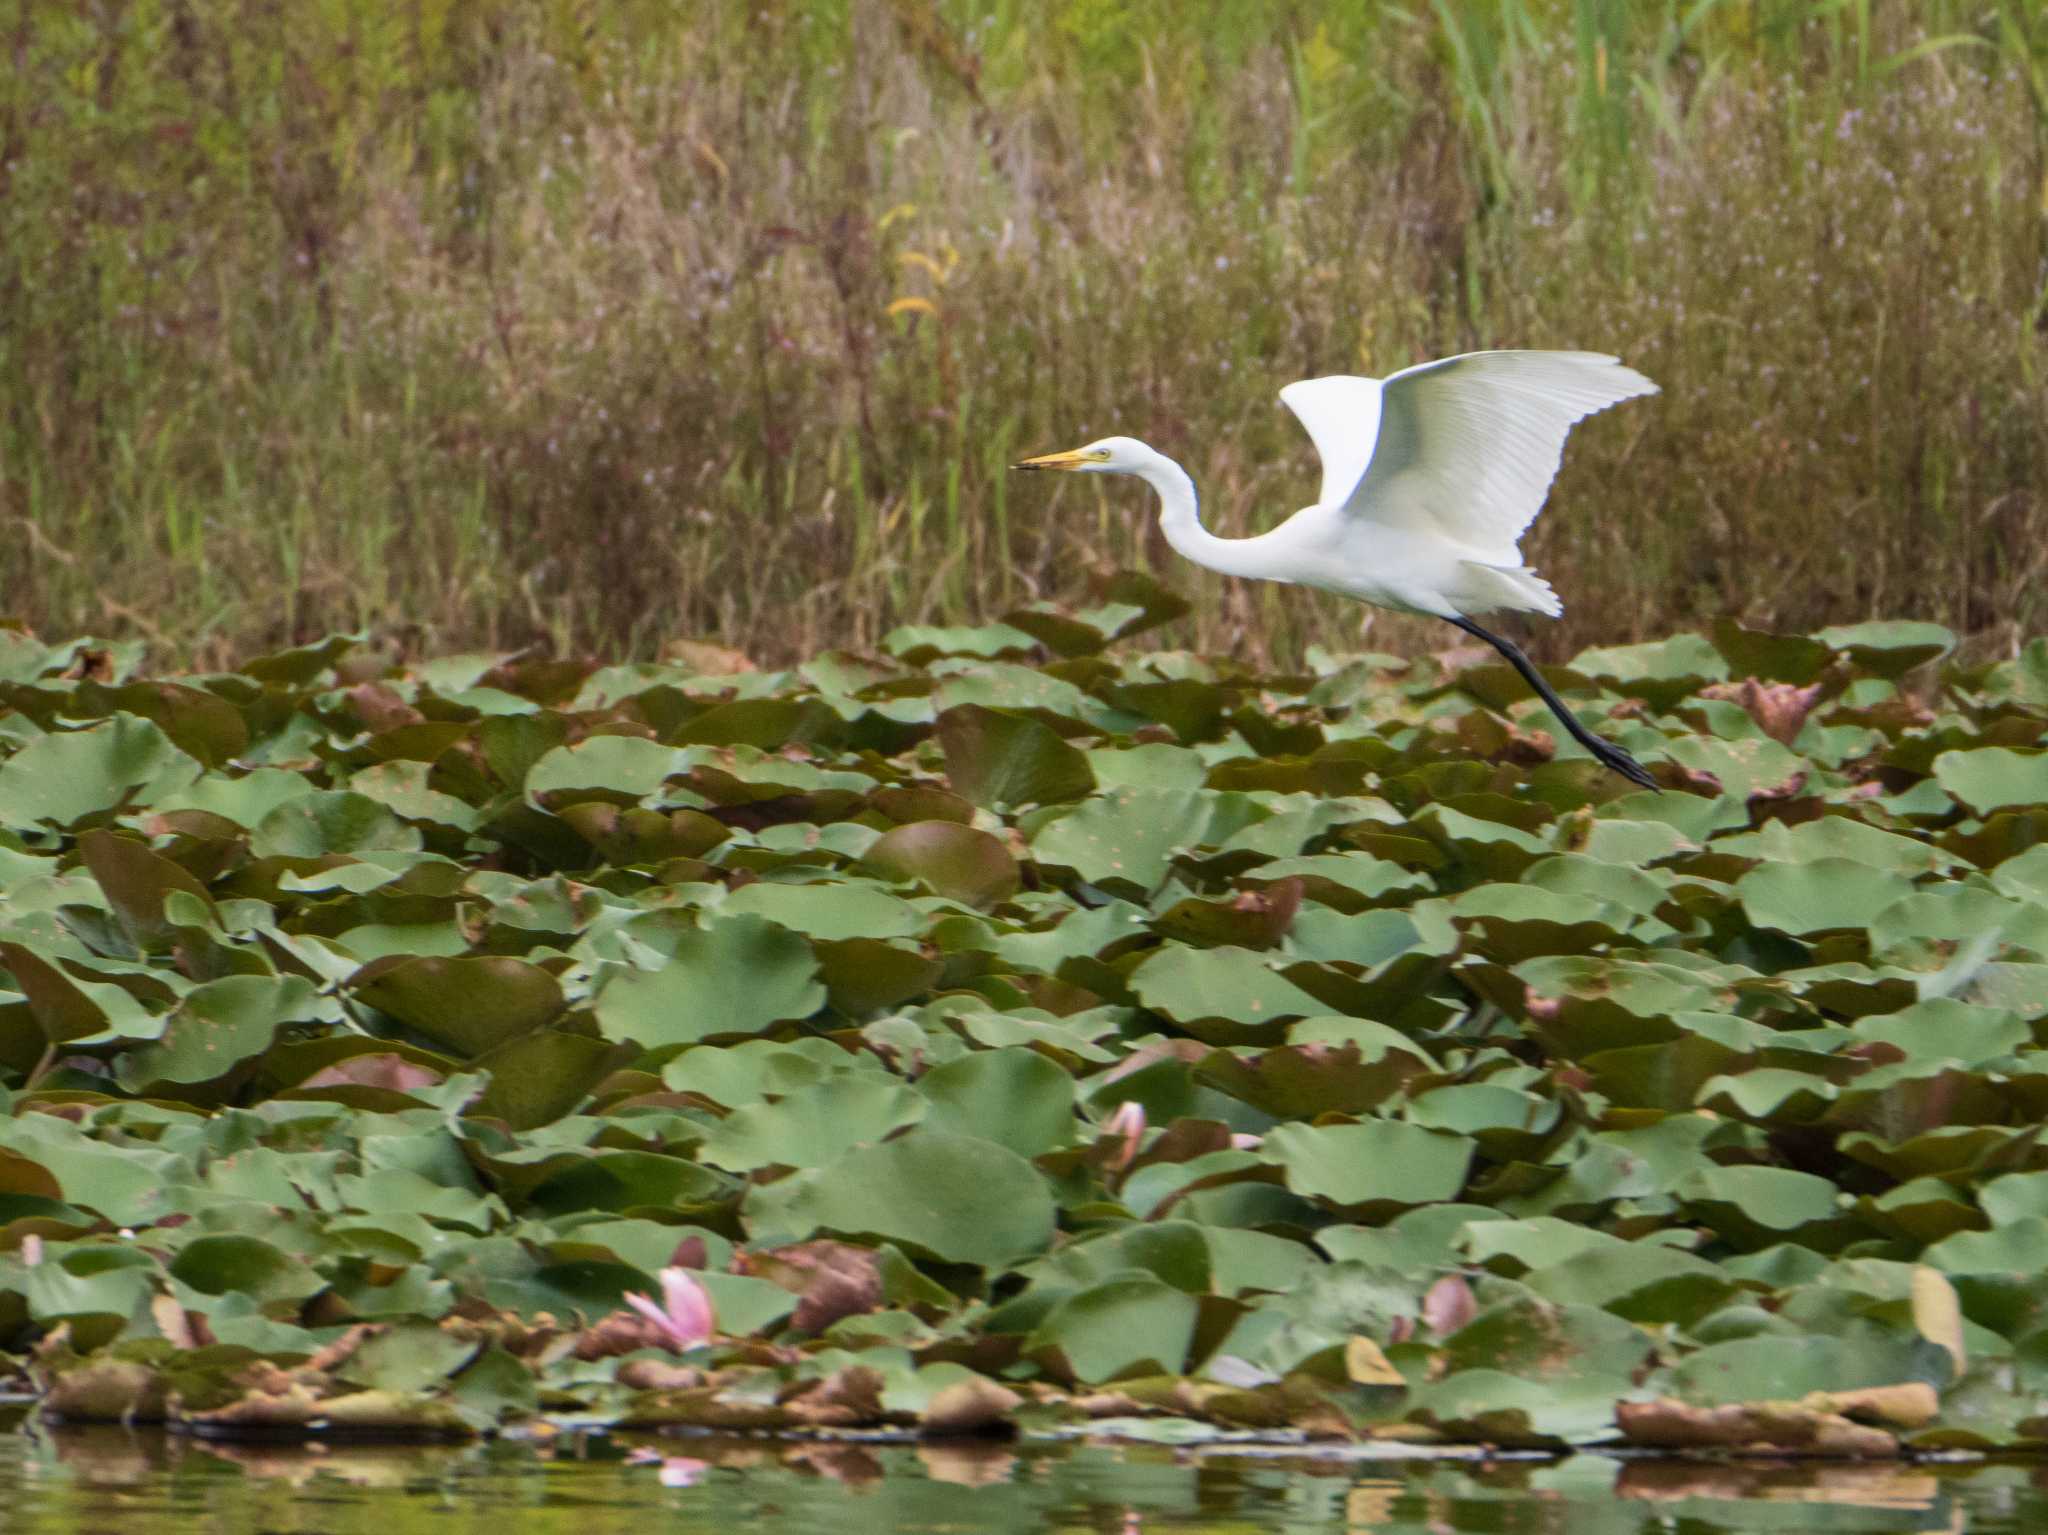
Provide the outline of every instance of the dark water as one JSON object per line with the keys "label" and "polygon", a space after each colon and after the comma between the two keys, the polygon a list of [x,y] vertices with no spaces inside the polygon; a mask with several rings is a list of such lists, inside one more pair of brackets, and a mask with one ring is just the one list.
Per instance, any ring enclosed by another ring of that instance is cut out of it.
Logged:
{"label": "dark water", "polygon": [[2048,1529],[2048,1465],[1834,1466],[1657,1463],[1582,1456],[1558,1464],[1346,1461],[1267,1451],[1189,1452],[1149,1445],[936,1446],[562,1437],[547,1445],[503,1444],[455,1449],[322,1449],[205,1445],[152,1433],[96,1430],[0,1435],[0,1531],[124,1535],[211,1531],[281,1535],[485,1535],[668,1535],[672,1532],[947,1532],[1070,1531],[1122,1535],[1205,1532],[1390,1531],[1423,1535],[1664,1532],[2034,1531]]}

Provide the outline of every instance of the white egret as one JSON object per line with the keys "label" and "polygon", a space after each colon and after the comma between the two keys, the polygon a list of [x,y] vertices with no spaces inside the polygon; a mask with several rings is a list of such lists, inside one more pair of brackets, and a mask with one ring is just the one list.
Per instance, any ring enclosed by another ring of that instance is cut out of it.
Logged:
{"label": "white egret", "polygon": [[1624,749],[1595,735],[1574,716],[1517,645],[1471,621],[1470,614],[1504,610],[1558,616],[1562,604],[1546,582],[1522,563],[1518,541],[1542,507],[1573,423],[1621,401],[1657,392],[1657,386],[1613,357],[1589,352],[1488,351],[1428,362],[1378,379],[1339,375],[1289,383],[1279,395],[1305,427],[1323,463],[1319,500],[1266,533],[1242,538],[1217,538],[1200,525],[1194,482],[1179,464],[1132,437],[1108,437],[1075,450],[1026,459],[1014,468],[1132,474],[1159,494],[1161,530],[1179,554],[1222,573],[1324,588],[1392,610],[1444,619],[1499,651],[1537,692],[1572,736],[1606,767],[1647,788],[1658,785]]}

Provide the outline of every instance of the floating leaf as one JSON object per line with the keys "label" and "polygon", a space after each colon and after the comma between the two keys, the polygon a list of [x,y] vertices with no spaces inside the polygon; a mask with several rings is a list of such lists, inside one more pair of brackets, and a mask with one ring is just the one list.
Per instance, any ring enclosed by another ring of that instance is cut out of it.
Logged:
{"label": "floating leaf", "polygon": [[[1944,669],[1937,694],[1889,680],[1948,644],[1946,633],[1878,627],[1803,639],[1722,625],[1552,669],[1586,719],[1666,764],[1667,792],[1621,791],[1587,763],[1549,761],[1514,673],[1311,652],[1299,677],[1179,652],[1122,655],[1112,640],[1173,607],[1141,584],[1078,614],[1035,603],[1009,627],[895,636],[893,661],[831,654],[776,672],[670,646],[663,661],[397,660],[344,639],[235,676],[138,678],[135,655],[0,630],[0,800],[15,790],[0,871],[0,1315],[62,1413],[177,1415],[202,1432],[485,1432],[533,1412],[761,1428],[1002,1421],[1028,1398],[1171,1444],[1251,1430],[1532,1446],[1611,1442],[1856,1453],[2025,1449],[2048,1440],[2034,1395],[2048,1377],[2048,1068],[2048,790],[2037,784],[2048,648]],[[712,1299],[718,1330],[684,1359],[616,1313],[679,1268]]]}
{"label": "floating leaf", "polygon": [[1769,1336],[1713,1344],[1688,1356],[1670,1373],[1671,1388],[1686,1402],[1707,1405],[1798,1399],[1810,1392],[1836,1392],[1892,1385],[1909,1377],[1911,1346],[1902,1339],[1892,1347],[1828,1336]]}
{"label": "floating leaf", "polygon": [[287,799],[266,813],[251,833],[251,852],[259,857],[278,855],[311,859],[328,854],[356,854],[383,851],[410,851],[421,847],[420,834],[378,801],[351,791],[318,791]]}
{"label": "floating leaf", "polygon": [[529,799],[536,804],[567,803],[594,799],[616,804],[634,804],[655,793],[678,764],[676,748],[636,736],[598,735],[572,745],[558,745],[534,758],[520,780]]}
{"label": "floating leaf", "polygon": [[476,1056],[540,1027],[560,1013],[565,1004],[559,982],[545,970],[519,959],[481,956],[458,958],[423,957],[375,964],[359,974],[355,984],[356,996],[465,1058]]}
{"label": "floating leaf", "polygon": [[921,881],[936,894],[975,907],[989,907],[1015,893],[1021,880],[1016,861],[998,839],[983,831],[947,820],[920,820],[891,829],[867,849],[861,861],[880,876],[897,881]]}
{"label": "floating leaf", "polygon": [[1736,675],[1794,684],[1811,683],[1832,660],[1831,646],[1817,639],[1750,629],[1726,617],[1714,624],[1713,645],[1729,662]]}
{"label": "floating leaf", "polygon": [[2048,752],[2037,750],[2020,751],[2001,747],[1983,747],[1971,750],[1944,752],[1933,761],[1934,774],[1944,789],[1979,815],[2011,807],[2048,803]]}
{"label": "floating leaf", "polygon": [[1469,1139],[1384,1119],[1349,1125],[1281,1125],[1266,1136],[1263,1150],[1285,1170],[1290,1189],[1343,1206],[1389,1204],[1403,1206],[1455,1199],[1465,1183],[1475,1148]]}
{"label": "floating leaf", "polygon": [[758,1033],[777,1022],[809,1016],[826,1000],[814,952],[801,936],[759,916],[743,914],[725,918],[680,936],[666,967],[654,972],[630,971],[615,974],[598,995],[593,1013],[605,1038],[632,1041],[648,1048]]}
{"label": "floating leaf", "polygon": [[324,1288],[324,1281],[311,1267],[269,1243],[254,1237],[226,1234],[201,1236],[184,1244],[169,1267],[170,1276],[205,1295],[233,1294],[247,1297],[261,1304],[298,1301]]}
{"label": "floating leaf", "polygon": [[852,1236],[867,1233],[925,1251],[945,1261],[990,1265],[1007,1263],[1042,1252],[1052,1237],[1054,1208],[1047,1186],[1026,1160],[994,1142],[943,1131],[921,1130],[849,1154],[828,1166],[755,1189],[744,1212],[756,1239],[799,1240],[824,1230]]}
{"label": "floating leaf", "polygon": [[1825,857],[1802,863],[1766,863],[1737,880],[1735,888],[1751,921],[1757,926],[1795,934],[1865,927],[1884,908],[1913,891],[1910,883],[1902,877],[1839,858]]}
{"label": "floating leaf", "polygon": [[1884,677],[1894,677],[1948,653],[1956,644],[1954,633],[1934,623],[1903,621],[1873,621],[1820,629],[1813,638],[1837,650],[1845,652],[1855,664]]}
{"label": "floating leaf", "polygon": [[927,1105],[916,1091],[882,1077],[847,1081],[829,1080],[774,1101],[741,1105],[707,1133],[696,1154],[705,1162],[739,1173],[776,1165],[806,1168],[829,1166],[857,1148],[879,1144],[892,1134],[923,1119]]}
{"label": "floating leaf", "polygon": [[1205,949],[1165,948],[1137,968],[1129,977],[1133,990],[1148,1008],[1184,1022],[1212,1019],[1253,1027],[1253,1032],[1271,1032],[1270,1026],[1289,1018],[1315,1015],[1326,1011],[1321,1002],[1279,973],[1255,951],[1233,948]]}
{"label": "floating leaf", "polygon": [[953,787],[973,803],[991,808],[1056,803],[1079,798],[1094,789],[1094,779],[1084,755],[1040,721],[999,712],[974,704],[962,704],[941,714],[936,725]]}
{"label": "floating leaf", "polygon": [[866,883],[786,884],[757,881],[731,893],[720,908],[721,915],[751,913],[814,939],[835,940],[901,937],[920,931],[925,917],[907,901]]}
{"label": "floating leaf", "polygon": [[97,830],[84,833],[79,838],[79,852],[136,942],[146,943],[162,937],[167,924],[164,912],[165,896],[174,890],[189,894],[211,913],[213,903],[203,884],[183,867],[150,851],[140,841]]}
{"label": "floating leaf", "polygon": [[515,1130],[526,1130],[552,1123],[575,1107],[598,1083],[616,1059],[617,1051],[601,1040],[545,1029],[517,1037],[480,1055],[472,1065],[490,1076],[489,1084],[471,1106],[471,1114],[502,1120]]}
{"label": "floating leaf", "polygon": [[162,1083],[202,1083],[216,1080],[269,1051],[281,1027],[294,1022],[310,1022],[321,1015],[313,985],[302,977],[242,975],[207,982],[186,993],[165,1021],[162,1034],[155,1042],[120,1057],[119,1080],[137,1092]]}
{"label": "floating leaf", "polygon": [[1041,862],[1068,866],[1092,883],[1125,885],[1147,892],[1158,885],[1173,855],[1205,844],[1217,845],[1264,814],[1244,796],[1189,789],[1157,790],[1125,788],[1107,790],[1080,808],[1045,825],[1033,841],[1033,852]]}
{"label": "floating leaf", "polygon": [[1184,1369],[1200,1311],[1194,1298],[1149,1277],[1111,1279],[1061,1300],[1028,1341],[1026,1346],[1056,1350],[1072,1378],[1096,1384],[1128,1375],[1178,1374]]}
{"label": "floating leaf", "polygon": [[56,731],[31,740],[0,765],[0,824],[28,827],[45,822],[68,828],[97,813],[125,806],[147,806],[193,784],[204,772],[201,763],[177,748],[155,723],[126,714],[115,714],[111,719],[79,730]]}
{"label": "floating leaf", "polygon": [[971,1053],[931,1069],[918,1080],[918,1091],[932,1106],[924,1122],[931,1128],[984,1138],[1031,1158],[1073,1142],[1076,1131],[1073,1078],[1037,1050],[1010,1048]]}

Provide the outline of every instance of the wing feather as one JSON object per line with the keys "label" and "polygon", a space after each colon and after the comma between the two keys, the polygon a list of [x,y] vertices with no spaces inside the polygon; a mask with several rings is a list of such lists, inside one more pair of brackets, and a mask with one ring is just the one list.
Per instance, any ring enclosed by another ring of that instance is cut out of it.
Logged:
{"label": "wing feather", "polygon": [[1280,397],[1305,428],[1322,462],[1322,480],[1318,505],[1341,506],[1363,478],[1374,453],[1375,442],[1380,429],[1382,380],[1355,376],[1334,375],[1291,383],[1280,390]]}
{"label": "wing feather", "polygon": [[[1566,437],[1574,422],[1626,399],[1657,392],[1657,385],[1607,355],[1583,352],[1497,351],[1466,354],[1405,369],[1375,384],[1370,460],[1343,496],[1343,510],[1350,517],[1446,538],[1478,553],[1519,564],[1518,541],[1540,510],[1559,466]],[[1322,441],[1334,428],[1328,420],[1309,429],[1325,459],[1325,504],[1332,504],[1331,454]],[[1338,405],[1331,379],[1309,381],[1314,409]]]}

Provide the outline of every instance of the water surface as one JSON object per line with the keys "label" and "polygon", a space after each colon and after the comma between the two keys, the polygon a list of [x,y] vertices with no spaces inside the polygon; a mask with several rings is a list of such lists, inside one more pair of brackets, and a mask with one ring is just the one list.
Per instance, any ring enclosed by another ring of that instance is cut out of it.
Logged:
{"label": "water surface", "polygon": [[0,1531],[145,1535],[212,1530],[290,1535],[514,1535],[645,1535],[693,1532],[867,1531],[959,1535],[988,1531],[1202,1532],[1391,1531],[1424,1535],[1675,1532],[2021,1531],[2048,1528],[2048,1465],[1867,1466],[1625,1461],[1587,1454],[1562,1462],[1423,1463],[1349,1460],[1267,1449],[1190,1450],[1150,1445],[932,1445],[564,1436],[547,1444],[505,1443],[459,1448],[212,1445],[138,1430],[97,1429],[0,1435]]}

